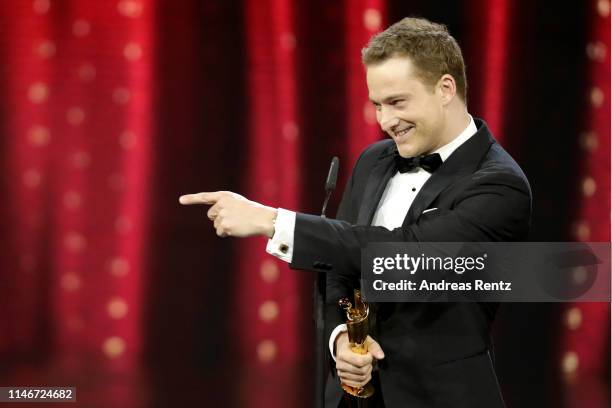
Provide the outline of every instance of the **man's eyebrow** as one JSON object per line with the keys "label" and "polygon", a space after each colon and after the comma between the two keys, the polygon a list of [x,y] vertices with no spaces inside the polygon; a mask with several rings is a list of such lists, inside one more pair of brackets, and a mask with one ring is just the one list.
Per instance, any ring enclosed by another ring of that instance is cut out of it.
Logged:
{"label": "man's eyebrow", "polygon": [[[404,93],[399,93],[401,94],[396,94],[390,95],[384,98],[382,102],[383,103],[388,103],[396,99],[403,99],[407,98],[411,95],[410,94]],[[371,98],[368,99],[374,104],[378,104],[381,103],[376,101]]]}

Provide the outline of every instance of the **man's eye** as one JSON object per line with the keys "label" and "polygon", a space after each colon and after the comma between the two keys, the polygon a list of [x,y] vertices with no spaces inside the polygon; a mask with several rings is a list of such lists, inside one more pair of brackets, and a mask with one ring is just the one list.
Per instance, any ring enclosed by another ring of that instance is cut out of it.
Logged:
{"label": "man's eye", "polygon": [[397,106],[403,104],[404,100],[403,99],[399,99],[397,100],[393,100],[391,103],[392,106]]}
{"label": "man's eye", "polygon": [[374,104],[375,109],[376,111],[380,111],[381,109],[381,105],[379,104]]}

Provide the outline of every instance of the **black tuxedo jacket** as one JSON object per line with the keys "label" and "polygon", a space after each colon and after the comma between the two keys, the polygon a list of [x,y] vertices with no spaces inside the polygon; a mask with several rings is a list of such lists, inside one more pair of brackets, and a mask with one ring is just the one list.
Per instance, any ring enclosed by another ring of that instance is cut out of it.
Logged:
{"label": "black tuxedo jacket", "polygon": [[[334,328],[345,320],[337,305],[339,297],[352,297],[353,289],[359,287],[361,249],[371,242],[464,242],[515,241],[524,239],[529,229],[531,213],[531,193],[527,179],[517,164],[494,139],[483,120],[475,119],[478,132],[455,150],[425,184],[412,204],[401,227],[391,231],[383,227],[371,226],[372,219],[387,184],[395,172],[393,156],[397,148],[392,140],[385,140],[369,146],[360,156],[347,185],[335,220],[297,213],[295,229],[293,259],[290,267],[327,273],[327,299],[325,329],[328,338]],[[377,363],[386,408],[405,407],[480,407],[487,408],[504,407],[490,355],[491,344],[489,330],[498,305],[494,303],[385,303],[372,306],[372,337],[378,341],[385,353],[385,359]],[[326,393],[326,406],[337,406],[341,395],[333,361],[329,355],[330,371]]]}

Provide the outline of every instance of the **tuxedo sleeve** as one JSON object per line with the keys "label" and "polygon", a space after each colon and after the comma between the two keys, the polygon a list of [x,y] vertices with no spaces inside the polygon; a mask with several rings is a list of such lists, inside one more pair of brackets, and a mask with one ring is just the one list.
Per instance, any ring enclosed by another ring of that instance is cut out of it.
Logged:
{"label": "tuxedo sleeve", "polygon": [[[338,305],[338,300],[343,297],[352,298],[353,294],[353,289],[359,287],[359,275],[352,276],[344,274],[328,273],[325,276],[326,283],[325,326],[325,338],[329,341],[334,330],[341,324],[345,323],[346,319]],[[355,172],[361,168],[362,160],[366,152],[363,152],[358,159],[354,167],[354,170],[346,184],[340,204],[335,218],[350,225],[350,220],[356,220],[358,208],[352,199],[353,195]],[[334,377],[336,372],[333,368],[335,364],[335,360],[330,352],[328,361],[331,366],[331,372]],[[313,263],[317,261],[313,257]],[[291,267],[295,267],[292,263]]]}
{"label": "tuxedo sleeve", "polygon": [[472,173],[471,179],[462,192],[457,195],[451,208],[424,214],[415,223],[397,228],[391,231],[383,227],[354,225],[346,221],[327,219],[301,213],[297,213],[294,238],[295,246],[291,267],[297,269],[332,272],[327,275],[340,275],[339,281],[353,281],[360,278],[361,249],[371,242],[462,242],[515,241],[524,239],[529,229],[531,206],[531,196],[527,181],[515,174],[489,173]]}

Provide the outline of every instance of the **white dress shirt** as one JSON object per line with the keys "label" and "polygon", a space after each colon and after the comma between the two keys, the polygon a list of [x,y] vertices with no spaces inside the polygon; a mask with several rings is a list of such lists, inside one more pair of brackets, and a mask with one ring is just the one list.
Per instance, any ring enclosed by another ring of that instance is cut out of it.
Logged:
{"label": "white dress shirt", "polygon": [[[419,167],[412,171],[401,173],[397,172],[389,181],[384,191],[372,221],[372,226],[382,226],[390,230],[401,227],[410,207],[420,190],[432,174]],[[276,219],[274,236],[267,242],[266,251],[282,260],[290,263],[292,259],[294,242],[294,233],[296,217],[295,212],[279,208]],[[475,122],[470,114],[470,121],[467,127],[456,137],[452,141],[433,152],[439,154],[443,162],[461,145],[477,132]],[[335,328],[330,337],[329,344],[331,354],[335,361],[334,345],[337,335],[346,330],[346,325],[342,324]]]}

